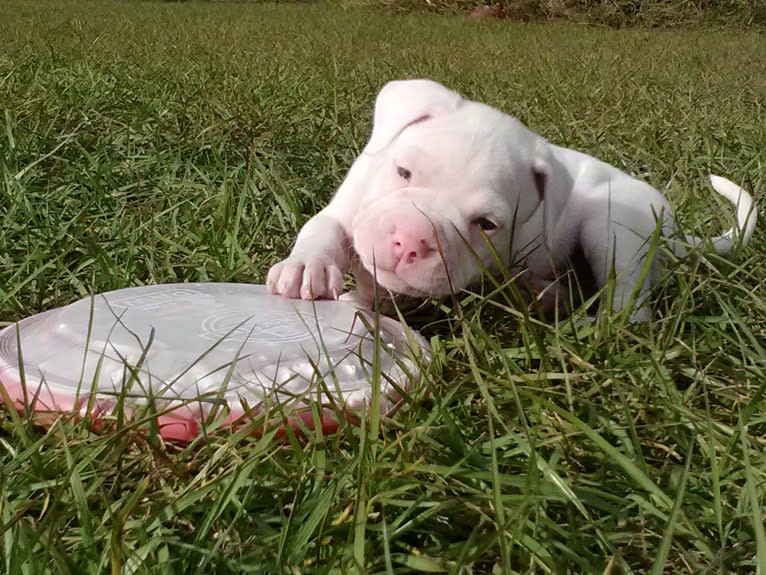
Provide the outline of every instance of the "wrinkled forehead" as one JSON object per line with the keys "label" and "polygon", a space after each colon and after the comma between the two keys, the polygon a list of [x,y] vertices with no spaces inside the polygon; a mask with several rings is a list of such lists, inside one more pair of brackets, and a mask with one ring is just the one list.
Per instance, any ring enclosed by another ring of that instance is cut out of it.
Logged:
{"label": "wrinkled forehead", "polygon": [[415,167],[427,172],[495,179],[514,169],[519,160],[529,156],[531,143],[526,134],[527,130],[514,119],[492,108],[476,103],[469,103],[453,113],[428,119],[412,125],[402,132],[392,148],[395,158],[415,163]]}

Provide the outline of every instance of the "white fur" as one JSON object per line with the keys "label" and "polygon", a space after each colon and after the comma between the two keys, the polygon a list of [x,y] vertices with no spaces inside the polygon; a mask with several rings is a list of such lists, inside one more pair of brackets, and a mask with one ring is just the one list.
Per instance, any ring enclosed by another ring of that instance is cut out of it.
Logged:
{"label": "white fur", "polygon": [[[306,299],[339,297],[345,272],[354,271],[357,287],[352,299],[365,306],[372,305],[376,279],[383,292],[420,297],[443,296],[468,286],[487,270],[497,269],[498,263],[514,272],[523,270],[529,286],[551,285],[566,271],[575,247],[580,245],[600,288],[614,275],[613,309],[622,309],[636,297],[632,320],[645,321],[651,316],[646,298],[657,273],[657,261],[645,265],[657,227],[668,238],[676,235],[669,203],[656,189],[589,155],[550,144],[509,116],[480,103],[470,101],[428,79],[387,83],[377,97],[371,138],[330,203],[302,227],[290,257],[270,268],[267,283],[273,293]],[[714,189],[736,205],[736,226],[710,241],[717,252],[727,255],[736,241],[746,244],[755,228],[756,214],[750,194],[722,177],[710,176]],[[684,236],[688,243],[701,244],[700,238]]]}

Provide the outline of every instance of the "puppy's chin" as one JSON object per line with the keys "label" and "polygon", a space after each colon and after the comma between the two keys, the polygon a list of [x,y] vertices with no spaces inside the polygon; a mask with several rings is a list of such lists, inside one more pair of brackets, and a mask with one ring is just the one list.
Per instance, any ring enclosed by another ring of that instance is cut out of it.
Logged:
{"label": "puppy's chin", "polygon": [[421,286],[410,284],[393,271],[382,269],[372,269],[365,266],[367,272],[374,278],[378,285],[394,293],[419,298],[426,298],[431,296],[430,292]]}
{"label": "puppy's chin", "polygon": [[417,298],[439,298],[447,296],[464,288],[469,283],[462,281],[456,283],[448,278],[443,274],[433,274],[431,270],[421,274],[410,273],[404,277],[394,271],[382,269],[373,270],[365,266],[367,272],[374,277],[378,285],[396,294]]}

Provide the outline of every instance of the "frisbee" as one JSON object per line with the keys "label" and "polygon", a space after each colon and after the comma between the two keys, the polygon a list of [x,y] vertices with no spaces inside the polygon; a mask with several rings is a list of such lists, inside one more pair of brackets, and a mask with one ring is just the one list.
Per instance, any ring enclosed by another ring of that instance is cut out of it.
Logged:
{"label": "frisbee", "polygon": [[199,434],[202,425],[209,421],[237,425],[266,411],[283,424],[301,420],[313,428],[319,412],[322,428],[331,431],[338,425],[338,414],[357,415],[375,405],[383,413],[390,413],[402,399],[402,393],[418,383],[421,368],[428,363],[428,345],[420,335],[392,319],[361,310],[343,301],[303,301],[270,294],[263,285],[216,283],[152,285],[106,292],[30,317],[0,331],[0,382],[5,390],[4,399],[22,412],[34,412],[42,422],[63,412],[104,422],[126,416],[157,423],[161,435],[167,439],[190,440]]}

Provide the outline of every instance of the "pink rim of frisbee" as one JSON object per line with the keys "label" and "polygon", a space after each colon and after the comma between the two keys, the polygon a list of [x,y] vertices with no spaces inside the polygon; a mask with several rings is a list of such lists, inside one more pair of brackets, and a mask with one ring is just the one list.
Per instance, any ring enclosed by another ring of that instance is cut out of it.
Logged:
{"label": "pink rim of frisbee", "polygon": [[41,424],[52,423],[61,413],[90,418],[97,424],[108,424],[119,410],[123,417],[155,419],[164,439],[189,441],[197,436],[206,421],[216,420],[216,425],[235,426],[267,411],[265,420],[298,427],[299,422],[314,428],[313,406],[318,406],[322,430],[330,432],[337,429],[339,413],[353,420],[372,405],[374,385],[380,390],[377,399],[381,414],[394,411],[404,392],[418,383],[421,369],[430,359],[427,343],[418,333],[391,319],[360,310],[346,302],[293,300],[270,294],[265,286],[248,284],[200,283],[196,284],[168,284],[122,289],[97,295],[24,319],[0,332],[0,380],[7,399],[21,412],[33,412]]}

